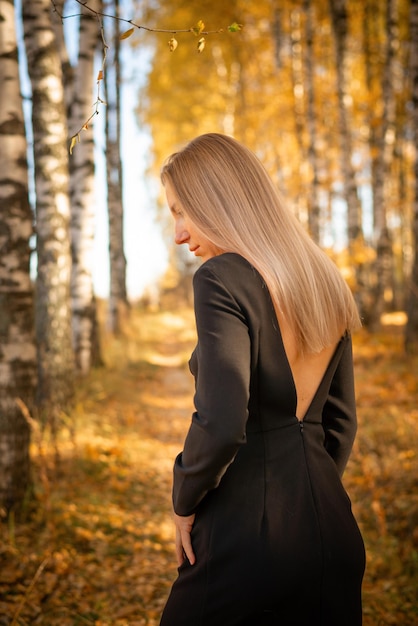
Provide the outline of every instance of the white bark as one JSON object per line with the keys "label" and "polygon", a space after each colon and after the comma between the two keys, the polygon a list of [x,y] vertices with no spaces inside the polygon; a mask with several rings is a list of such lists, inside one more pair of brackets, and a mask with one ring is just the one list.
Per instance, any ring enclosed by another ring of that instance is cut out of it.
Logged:
{"label": "white bark", "polygon": [[328,0],[331,14],[335,45],[336,59],[338,105],[339,111],[339,127],[341,162],[341,168],[344,187],[344,194],[347,205],[347,231],[350,248],[356,240],[362,236],[361,215],[361,208],[358,196],[355,172],[352,162],[353,151],[352,147],[351,122],[351,105],[352,99],[348,90],[349,76],[347,42],[348,38],[348,17],[347,12],[348,0]]}
{"label": "white bark", "polygon": [[375,329],[379,329],[381,316],[385,309],[385,296],[390,293],[393,300],[393,252],[390,232],[387,223],[387,210],[390,205],[390,187],[388,183],[390,178],[396,135],[395,131],[396,105],[394,89],[396,54],[396,50],[399,46],[398,17],[397,0],[386,0],[386,46],[382,80],[382,91],[383,111],[378,131],[377,150],[377,157],[374,164],[373,197],[374,221],[374,228],[377,256],[375,266],[376,273],[372,307],[370,312],[371,316],[370,325]]}
{"label": "white bark", "polygon": [[29,240],[32,234],[32,216],[28,199],[28,177],[26,157],[26,140],[20,91],[14,5],[12,1],[0,0],[0,229],[0,509],[9,510],[22,502],[29,482],[29,427],[17,403],[17,397],[31,410],[33,406],[36,381],[36,356],[33,323],[33,295],[29,272],[30,253]]}
{"label": "white bark", "polygon": [[[93,266],[96,201],[94,189],[94,145],[92,129],[89,125],[82,133],[81,142],[75,147],[70,160],[71,172],[71,218],[72,264],[71,287],[73,322],[73,340],[77,369],[85,375],[95,363],[98,349],[96,314],[92,272]],[[78,62],[75,73],[74,96],[70,112],[70,135],[77,133],[91,116],[94,95],[93,90],[96,83],[94,72],[94,57],[99,37],[98,23],[94,16],[87,14],[80,19],[80,30]],[[93,9],[100,10],[101,4],[100,0],[95,0],[88,5]]]}
{"label": "white bark", "polygon": [[[115,20],[110,23],[106,36],[108,41],[112,43],[108,60],[108,68],[105,76],[106,94],[106,156],[109,226],[110,285],[108,322],[110,330],[117,334],[120,330],[122,317],[126,313],[128,305],[126,287],[126,260],[124,252],[123,221],[123,194],[122,167],[120,149],[120,130],[121,126],[120,95],[121,82],[120,78],[119,49],[119,22]],[[114,15],[118,15],[119,1],[115,0],[112,6]]]}
{"label": "white bark", "polygon": [[38,401],[41,409],[49,409],[48,416],[54,420],[58,410],[66,407],[72,398],[74,378],[74,359],[71,340],[70,283],[71,266],[69,220],[70,216],[67,129],[61,66],[52,25],[52,9],[50,0],[33,0],[23,3],[22,10],[29,74],[32,87],[32,120],[34,143],[38,270],[36,288],[36,328],[39,372]]}
{"label": "white bark", "polygon": [[304,82],[305,86],[307,105],[306,122],[309,139],[307,153],[307,157],[310,165],[312,178],[307,192],[308,202],[308,220],[310,233],[313,239],[319,244],[320,242],[320,213],[319,190],[319,158],[317,150],[317,133],[316,122],[317,116],[315,102],[314,71],[314,53],[313,46],[314,32],[313,5],[311,0],[304,0],[305,24],[305,42],[303,46],[303,58],[305,70],[305,78]]}

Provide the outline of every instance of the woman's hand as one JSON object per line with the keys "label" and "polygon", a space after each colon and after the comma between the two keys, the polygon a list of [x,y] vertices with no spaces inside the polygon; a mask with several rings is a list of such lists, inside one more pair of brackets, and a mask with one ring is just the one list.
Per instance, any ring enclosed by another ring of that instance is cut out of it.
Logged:
{"label": "woman's hand", "polygon": [[192,566],[195,562],[195,556],[192,548],[191,539],[191,532],[195,518],[194,514],[187,516],[180,516],[174,513],[174,521],[176,528],[176,543],[175,541],[177,562],[179,566],[184,562],[185,555]]}

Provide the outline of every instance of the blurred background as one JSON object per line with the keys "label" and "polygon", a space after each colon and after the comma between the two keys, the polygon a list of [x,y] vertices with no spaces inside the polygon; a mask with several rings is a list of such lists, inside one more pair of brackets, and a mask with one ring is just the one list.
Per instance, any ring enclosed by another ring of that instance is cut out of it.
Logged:
{"label": "blurred background", "polygon": [[[141,394],[158,379],[156,395],[177,392],[155,367],[173,371],[182,389],[188,351],[193,343],[191,278],[197,266],[194,257],[174,245],[171,221],[158,175],[166,157],[203,132],[222,132],[233,136],[257,153],[287,202],[313,238],[334,260],[356,296],[364,328],[355,340],[360,406],[366,423],[349,480],[358,497],[364,497],[364,522],[373,556],[369,585],[384,571],[379,593],[390,592],[398,576],[394,604],[378,617],[378,600],[369,603],[370,624],[414,624],[418,604],[412,590],[418,575],[416,422],[418,327],[418,0],[199,0],[0,0],[0,516],[8,528],[7,556],[13,544],[10,520],[30,510],[49,510],[39,495],[51,489],[49,472],[57,478],[56,464],[45,468],[42,447],[49,436],[51,459],[60,457],[58,442],[64,428],[74,440],[82,415],[87,425],[99,409],[97,405],[87,417],[83,408],[88,396],[106,404],[102,418],[110,421],[109,438],[120,437],[119,410],[109,410],[115,397],[122,406],[132,375]],[[86,452],[89,463],[117,458],[108,446],[105,453]],[[389,492],[401,498],[390,515],[384,507]],[[406,613],[399,617],[401,586],[406,590]],[[134,422],[144,408],[138,395]],[[125,623],[154,623],[155,616]],[[169,436],[158,432],[154,447]],[[149,423],[155,423],[157,406],[152,407]],[[384,549],[396,566],[381,558]],[[17,568],[8,580],[16,583]],[[123,623],[119,620],[88,623]]]}

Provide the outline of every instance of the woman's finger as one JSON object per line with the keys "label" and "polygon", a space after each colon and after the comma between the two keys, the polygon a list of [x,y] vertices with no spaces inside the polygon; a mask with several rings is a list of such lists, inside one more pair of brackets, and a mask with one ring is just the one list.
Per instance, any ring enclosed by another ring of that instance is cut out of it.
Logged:
{"label": "woman's finger", "polygon": [[184,552],[190,563],[192,566],[195,562],[195,557],[192,546],[191,540],[191,536],[190,531],[183,529],[181,533],[182,544]]}
{"label": "woman's finger", "polygon": [[175,543],[176,557],[178,566],[179,566],[183,563],[184,559],[184,552],[183,548],[181,535],[180,531],[177,526],[176,529],[176,539]]}
{"label": "woman's finger", "polygon": [[191,565],[195,563],[195,557],[192,546],[191,539],[191,533],[195,517],[194,514],[189,516],[180,516],[174,513],[174,519],[176,527],[176,555],[179,567],[183,562],[186,555]]}

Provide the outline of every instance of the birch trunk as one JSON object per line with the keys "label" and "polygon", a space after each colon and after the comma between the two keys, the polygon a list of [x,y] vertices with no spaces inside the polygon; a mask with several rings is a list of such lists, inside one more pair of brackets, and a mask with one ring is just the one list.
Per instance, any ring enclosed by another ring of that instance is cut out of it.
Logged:
{"label": "birch trunk", "polygon": [[[380,97],[381,82],[380,63],[380,49],[377,43],[380,39],[379,25],[383,19],[381,15],[381,6],[379,0],[367,0],[364,5],[363,28],[363,48],[365,63],[365,84],[368,94],[368,106],[365,120],[368,128],[367,147],[370,157],[370,173],[372,198],[376,198],[376,166],[378,158],[378,138],[379,112],[376,102]],[[363,270],[362,275],[363,279],[360,285],[362,301],[363,302],[362,313],[363,322],[366,327],[372,324],[373,312],[373,299],[376,281],[374,262],[370,261]]]}
{"label": "birch trunk", "polygon": [[302,47],[301,13],[299,8],[292,8],[290,15],[290,21],[291,31],[290,35],[291,47],[291,64],[294,107],[293,105],[294,116],[295,132],[300,155],[299,160],[299,171],[298,173],[301,193],[298,194],[296,205],[299,219],[303,222],[309,222],[309,217],[307,213],[306,198],[304,183],[305,178],[304,173],[304,165],[307,161],[307,151],[305,147],[304,135],[305,131],[305,107],[304,102],[305,96],[303,74]]}
{"label": "birch trunk", "polygon": [[54,0],[52,20],[52,24],[55,36],[56,43],[60,59],[65,89],[65,99],[67,112],[69,111],[74,97],[74,70],[70,61],[65,39],[64,28],[64,23],[60,16],[62,16],[64,12],[64,7],[67,0]]}
{"label": "birch trunk", "polygon": [[[81,142],[77,144],[70,158],[71,177],[70,181],[72,261],[71,283],[73,342],[77,369],[84,375],[88,373],[92,365],[101,364],[96,305],[94,294],[92,270],[93,266],[96,205],[94,182],[95,171],[94,162],[94,142],[92,129],[89,125],[82,133]],[[95,17],[88,14],[80,18],[79,54],[74,79],[74,95],[70,110],[70,136],[76,134],[91,116],[94,96],[93,92],[95,83],[94,68],[94,57],[99,38],[98,23]],[[97,0],[88,4],[92,9],[99,11],[102,3]]]}
{"label": "birch trunk", "polygon": [[390,195],[391,167],[395,145],[396,125],[395,97],[394,90],[396,56],[395,52],[399,44],[397,20],[397,0],[387,0],[386,7],[386,40],[385,61],[383,70],[382,91],[383,112],[380,122],[376,144],[377,149],[373,172],[373,195],[374,237],[376,242],[375,283],[372,306],[370,312],[370,325],[375,330],[379,329],[381,316],[387,306],[386,302],[393,300],[394,287],[393,282],[393,253],[391,236],[387,223],[387,209],[390,204]]}
{"label": "birch trunk", "polygon": [[[107,39],[112,42],[105,76],[106,98],[106,158],[109,228],[110,282],[109,307],[108,323],[110,330],[115,333],[120,332],[122,319],[127,310],[128,302],[126,288],[126,260],[124,252],[123,223],[123,199],[122,195],[123,187],[120,147],[121,134],[120,129],[121,122],[120,115],[120,89],[121,85],[120,66],[119,23],[117,19],[109,24]],[[112,14],[119,15],[119,1],[115,0]]]}
{"label": "birch trunk", "polygon": [[314,36],[313,21],[313,9],[312,0],[304,0],[305,24],[305,46],[303,47],[304,53],[303,57],[306,75],[304,82],[305,86],[307,106],[306,118],[309,139],[307,155],[311,170],[312,179],[308,189],[307,197],[308,201],[308,220],[311,236],[319,245],[320,241],[320,214],[319,191],[319,170],[317,148],[316,110],[315,103],[314,74],[314,59],[313,40]]}
{"label": "birch trunk", "polygon": [[355,177],[355,171],[352,163],[351,110],[351,97],[347,89],[349,83],[348,76],[348,53],[347,49],[348,29],[347,0],[330,0],[329,5],[331,14],[336,56],[337,86],[337,91],[339,115],[339,128],[341,167],[344,189],[344,194],[347,206],[347,231],[349,248],[352,249],[356,241],[362,237],[361,210]]}
{"label": "birch trunk", "polygon": [[32,0],[23,3],[22,10],[28,67],[32,88],[32,120],[34,143],[38,271],[36,285],[36,306],[35,310],[39,381],[37,399],[41,411],[48,420],[50,428],[55,428],[58,411],[64,409],[70,401],[73,393],[74,375],[74,358],[71,339],[70,288],[71,263],[69,229],[69,191],[67,129],[61,66],[52,25],[50,0]]}
{"label": "birch trunk", "polygon": [[35,396],[36,376],[36,355],[33,325],[33,291],[29,275],[30,257],[29,241],[32,234],[32,215],[28,198],[28,176],[26,156],[26,139],[20,91],[14,5],[12,0],[0,0],[0,235],[0,466],[0,518],[2,511],[8,512],[22,503],[29,483],[29,452],[30,428],[17,401],[22,401],[30,412],[33,408]]}
{"label": "birch trunk", "polygon": [[408,353],[418,353],[418,0],[411,0],[410,9],[410,38],[411,42],[410,55],[411,78],[412,84],[412,97],[413,107],[411,120],[414,133],[415,155],[415,193],[413,211],[413,219],[412,224],[414,247],[414,258],[407,301],[407,314],[408,316],[405,333],[405,347]]}

